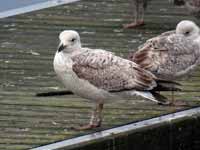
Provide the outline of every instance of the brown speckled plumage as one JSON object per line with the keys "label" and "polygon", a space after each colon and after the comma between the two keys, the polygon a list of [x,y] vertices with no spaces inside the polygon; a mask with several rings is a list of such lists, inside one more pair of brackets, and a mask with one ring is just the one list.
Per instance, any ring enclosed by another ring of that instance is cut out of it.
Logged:
{"label": "brown speckled plumage", "polygon": [[180,76],[185,74],[191,70],[197,65],[200,54],[198,45],[196,44],[192,41],[179,34],[174,34],[174,31],[164,33],[157,37],[153,38],[149,40],[141,46],[140,47],[138,51],[129,55],[129,59],[135,62],[141,66],[143,68],[148,70],[152,72],[157,76],[159,77],[163,77],[167,79],[173,79]]}
{"label": "brown speckled plumage", "polygon": [[155,79],[154,75],[149,72],[139,68],[137,64],[131,62],[116,56],[111,53],[100,50],[89,50],[76,56],[72,58],[72,59],[74,63],[72,68],[75,73],[76,73],[78,77],[88,81],[92,84],[99,88],[103,89],[107,91],[112,91],[131,90],[149,90],[156,86],[156,84],[154,80]]}
{"label": "brown speckled plumage", "polygon": [[168,104],[167,99],[155,91],[160,90],[167,90],[171,89],[167,84],[176,84],[170,81],[157,80],[157,78],[150,72],[141,68],[135,63],[126,59],[117,56],[110,52],[100,49],[96,49],[82,48],[79,34],[75,31],[70,30],[66,30],[61,32],[59,36],[60,42],[59,46],[54,58],[54,69],[58,77],[68,90],[72,91],[75,94],[83,98],[89,99],[93,100],[96,104],[92,113],[91,118],[88,124],[77,129],[88,129],[95,128],[101,126],[102,118],[101,113],[102,113],[104,101],[112,100],[114,101],[118,99],[125,98],[130,98],[136,95],[139,95],[157,103],[164,104]]}

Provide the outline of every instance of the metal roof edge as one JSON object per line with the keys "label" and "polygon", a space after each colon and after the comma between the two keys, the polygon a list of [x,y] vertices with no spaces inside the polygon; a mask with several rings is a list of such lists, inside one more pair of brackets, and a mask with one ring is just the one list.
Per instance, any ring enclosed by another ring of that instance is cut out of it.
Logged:
{"label": "metal roof edge", "polygon": [[0,19],[8,17],[17,15],[26,13],[34,11],[39,10],[46,8],[57,6],[65,4],[73,3],[74,2],[81,1],[79,0],[48,0],[50,1],[40,3],[27,6],[23,7],[10,10],[2,12],[1,14],[0,12]]}
{"label": "metal roof edge", "polygon": [[32,150],[55,150],[61,148],[70,148],[74,147],[74,148],[78,146],[82,146],[94,141],[101,140],[106,138],[110,138],[114,136],[120,135],[124,133],[127,133],[132,132],[135,130],[140,129],[151,126],[161,124],[166,122],[170,122],[174,120],[190,117],[196,114],[200,114],[200,107],[196,107],[198,108],[193,108],[191,109],[165,115],[146,120],[133,123],[110,129],[94,133],[66,140],[43,146],[31,149]]}

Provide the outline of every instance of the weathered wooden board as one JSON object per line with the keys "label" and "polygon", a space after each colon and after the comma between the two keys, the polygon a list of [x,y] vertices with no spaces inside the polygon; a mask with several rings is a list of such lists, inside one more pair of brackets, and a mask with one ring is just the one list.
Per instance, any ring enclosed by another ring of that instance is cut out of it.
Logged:
{"label": "weathered wooden board", "polygon": [[[64,90],[63,86],[56,79],[52,64],[55,51],[58,44],[58,36],[59,32],[65,29],[72,29],[76,30],[80,33],[83,46],[94,48],[103,48],[115,52],[119,55],[126,55],[127,52],[135,48],[147,39],[165,31],[173,29],[180,20],[186,19],[190,19],[200,23],[196,19],[188,15],[182,8],[178,8],[171,5],[167,1],[153,0],[146,11],[146,26],[132,30],[126,30],[122,29],[122,24],[129,22],[131,12],[128,1],[120,0],[84,0],[71,4],[43,10],[0,20],[0,118],[0,149],[5,150],[14,150],[26,149],[85,134],[90,133],[95,131],[79,132],[70,129],[71,126],[87,123],[93,103],[89,101],[76,96],[47,97],[41,98],[35,97],[35,93],[56,90]],[[123,100],[106,104],[104,112],[104,117],[103,126],[99,130],[112,127],[130,122],[149,118],[176,111],[184,108],[169,107],[159,106],[138,97],[128,101]],[[195,106],[200,104],[200,70],[198,70],[189,77],[180,81],[184,86],[183,92],[175,93],[175,98],[180,100],[187,101],[191,107]],[[171,99],[170,93],[166,93]]]}

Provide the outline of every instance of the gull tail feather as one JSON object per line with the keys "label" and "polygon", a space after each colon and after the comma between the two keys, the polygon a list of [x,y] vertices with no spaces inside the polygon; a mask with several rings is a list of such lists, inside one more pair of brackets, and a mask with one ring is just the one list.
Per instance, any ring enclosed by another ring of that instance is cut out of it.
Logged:
{"label": "gull tail feather", "polygon": [[161,83],[165,84],[163,83],[167,84],[171,84],[179,86],[181,86],[183,85],[179,83],[171,80],[166,80],[158,78],[158,79],[155,80],[160,83]]}
{"label": "gull tail feather", "polygon": [[159,104],[168,104],[167,99],[165,96],[161,95],[158,93],[151,91],[136,91],[135,94],[143,97]]}
{"label": "gull tail feather", "polygon": [[157,79],[156,82],[157,82],[157,86],[152,90],[155,91],[181,91],[180,85],[181,87],[182,85],[181,84],[173,81],[164,80],[160,79]]}

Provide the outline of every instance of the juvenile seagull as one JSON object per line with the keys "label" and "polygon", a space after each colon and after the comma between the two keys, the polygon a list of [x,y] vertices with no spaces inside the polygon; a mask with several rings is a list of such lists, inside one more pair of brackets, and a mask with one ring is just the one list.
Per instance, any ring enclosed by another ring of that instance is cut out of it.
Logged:
{"label": "juvenile seagull", "polygon": [[121,97],[131,97],[135,95],[139,95],[158,103],[165,103],[164,98],[155,91],[160,89],[158,88],[163,88],[165,84],[173,84],[173,83],[157,79],[153,74],[140,68],[137,64],[128,60],[119,57],[110,52],[100,49],[96,49],[82,48],[79,35],[76,31],[69,30],[65,30],[59,34],[60,43],[59,47],[55,55],[54,62],[54,69],[58,77],[68,90],[72,91],[75,94],[87,99],[92,99],[96,104],[92,116],[88,125],[78,128],[81,129],[88,129],[97,127],[101,125],[101,114],[103,107],[104,101],[111,99],[115,99]]}
{"label": "juvenile seagull", "polygon": [[200,31],[199,27],[192,21],[185,20],[180,22],[177,26],[175,31],[166,32],[160,35],[149,40],[141,46],[139,48],[137,51],[129,54],[128,59],[137,63],[141,67],[150,71],[158,77],[161,77],[168,80],[174,80],[178,78],[187,74],[196,68],[199,63],[200,57],[200,34],[199,36]]}
{"label": "juvenile seagull", "polygon": [[158,77],[161,77],[167,79],[175,79],[186,74],[195,68],[198,64],[200,56],[200,36],[199,34],[200,30],[198,26],[192,21],[185,20],[180,22],[177,26],[175,31],[166,32],[145,42],[137,51],[129,54],[129,60],[133,61],[138,64],[143,68],[150,71]]}

